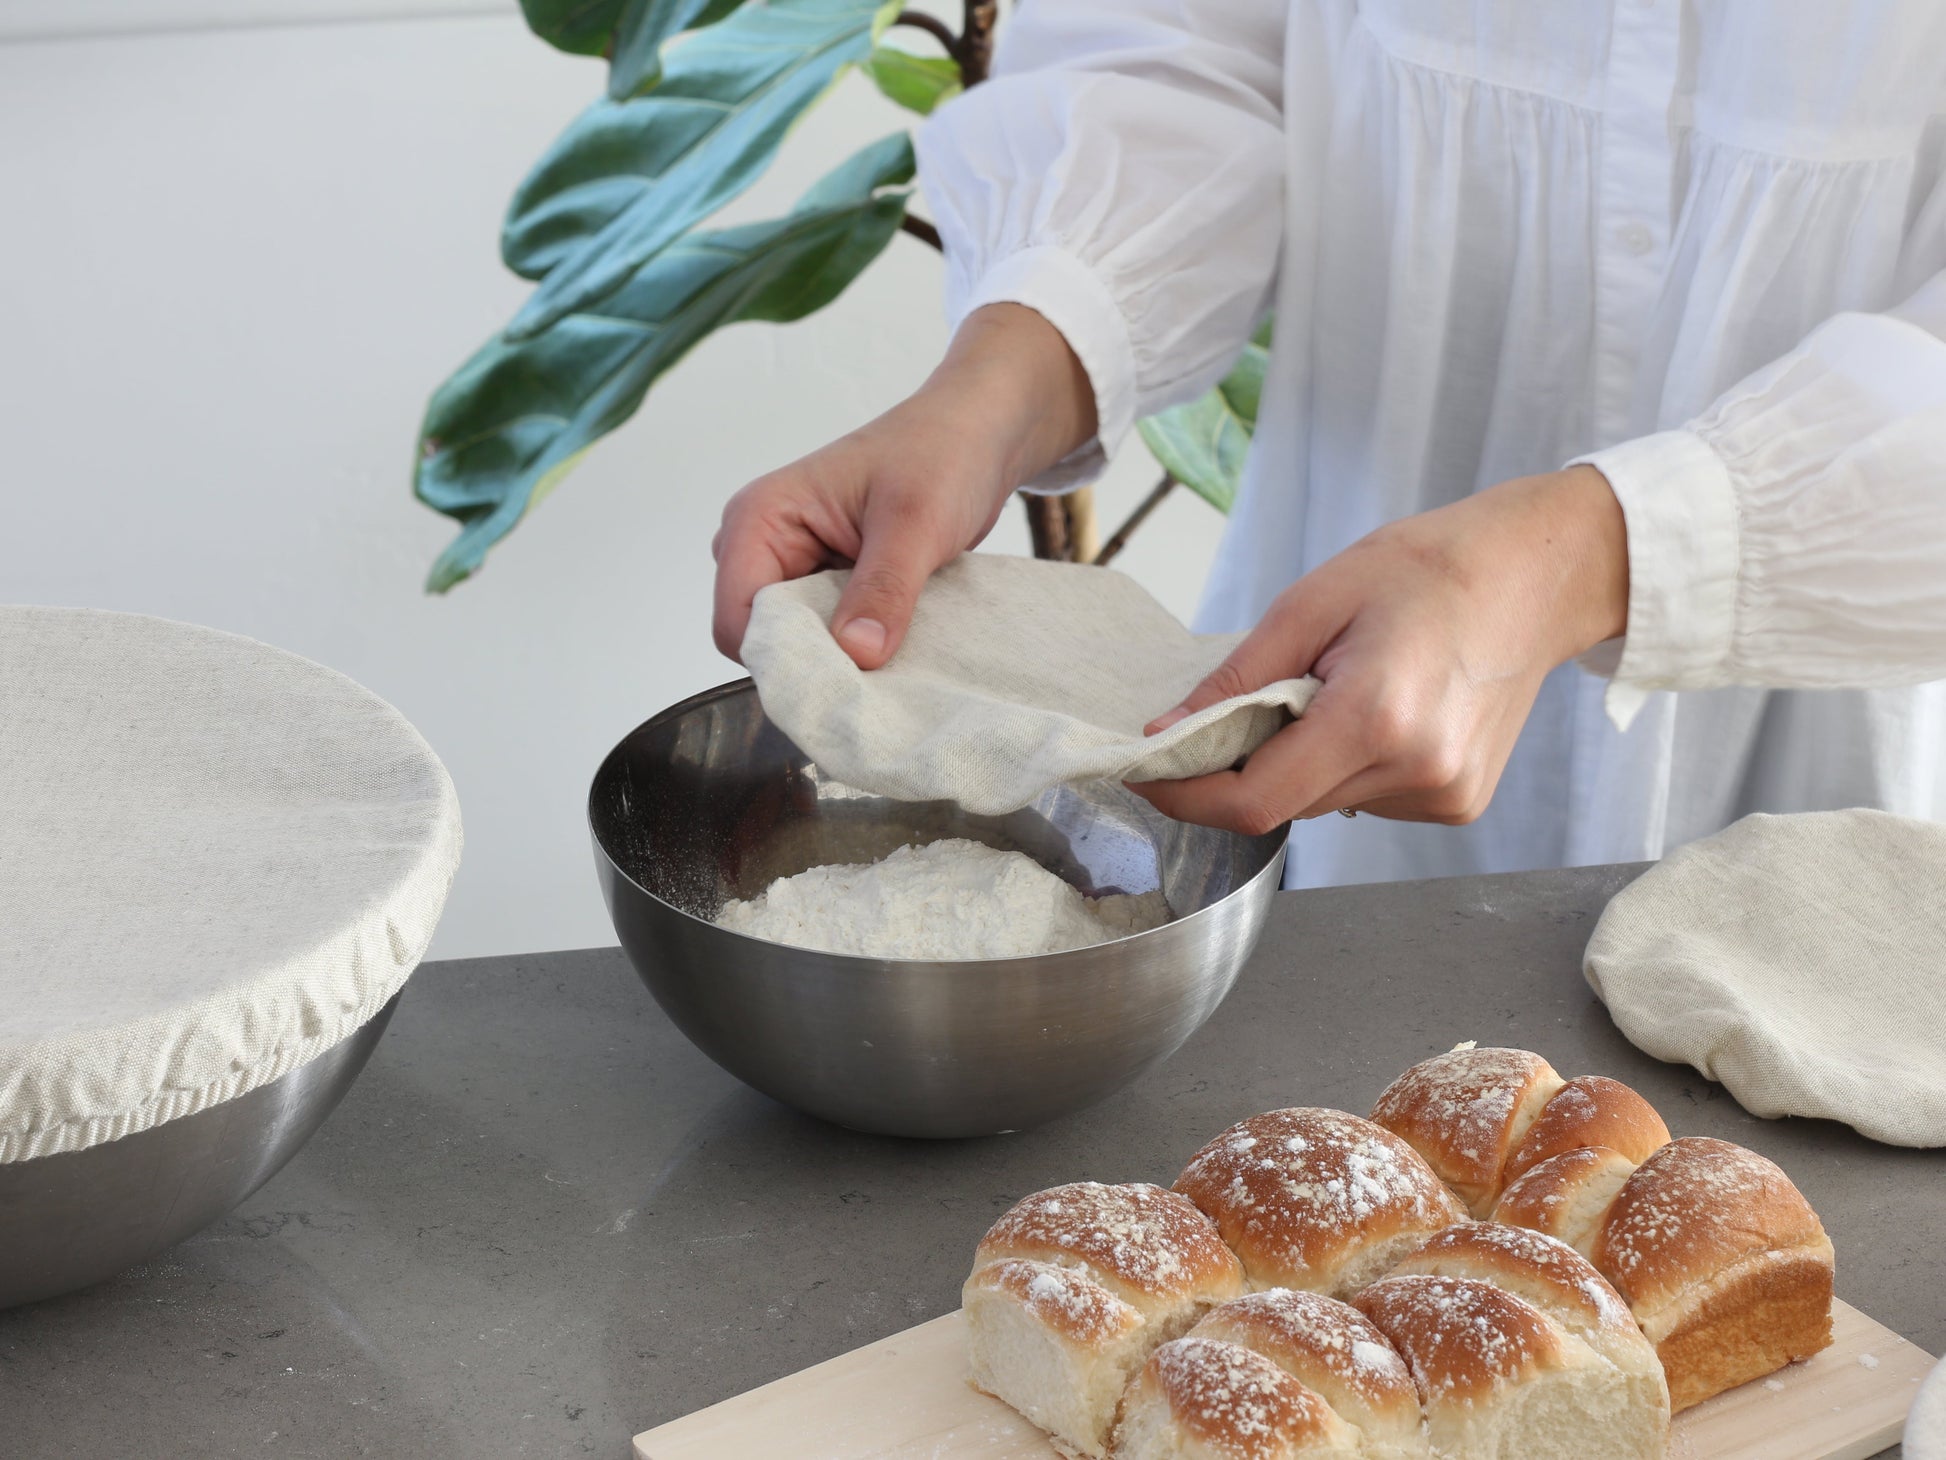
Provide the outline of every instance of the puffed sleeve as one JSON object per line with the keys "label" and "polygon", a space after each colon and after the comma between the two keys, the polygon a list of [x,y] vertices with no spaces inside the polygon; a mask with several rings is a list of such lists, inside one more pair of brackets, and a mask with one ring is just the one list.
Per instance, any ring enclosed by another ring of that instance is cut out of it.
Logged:
{"label": "puffed sleeve", "polygon": [[1939,275],[1901,306],[1883,314],[1838,314],[1814,330],[1795,350],[1744,380],[1683,428],[1639,438],[1584,457],[1606,475],[1623,506],[1628,540],[1630,596],[1625,639],[1583,662],[1614,677],[1607,696],[1610,716],[1624,726],[1650,691],[1740,685],[1819,688],[1908,685],[1946,677],[1946,274]]}
{"label": "puffed sleeve", "polygon": [[1061,330],[1088,374],[1096,396],[1100,437],[1035,485],[1049,490],[1086,478],[1140,416],[1195,397],[1225,373],[1267,306],[1282,232],[1284,159],[1280,110],[1286,0],[1028,0],[1003,30],[992,78],[941,109],[919,132],[920,184],[947,247],[947,309],[954,324],[982,304],[1011,301],[1034,309]]}

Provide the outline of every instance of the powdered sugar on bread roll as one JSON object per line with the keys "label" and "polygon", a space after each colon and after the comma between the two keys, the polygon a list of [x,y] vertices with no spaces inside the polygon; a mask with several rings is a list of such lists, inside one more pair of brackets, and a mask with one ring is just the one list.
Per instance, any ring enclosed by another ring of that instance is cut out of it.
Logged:
{"label": "powdered sugar on bread roll", "polygon": [[1372,1120],[1408,1141],[1441,1179],[1451,1186],[1475,1217],[1485,1217],[1504,1185],[1503,1172],[1509,1157],[1565,1081],[1543,1057],[1521,1049],[1463,1047],[1412,1066],[1381,1094],[1372,1111]]}
{"label": "powdered sugar on bread roll", "polygon": [[1670,1140],[1670,1133],[1658,1112],[1633,1088],[1604,1076],[1584,1076],[1569,1081],[1549,1099],[1504,1164],[1502,1182],[1510,1185],[1539,1163],[1577,1149],[1600,1147],[1614,1151],[1637,1165]]}
{"label": "powdered sugar on bread roll", "polygon": [[1360,1454],[1374,1460],[1421,1460],[1429,1454],[1416,1384],[1404,1362],[1381,1332],[1351,1305],[1316,1293],[1282,1289],[1251,1294],[1216,1307],[1191,1332],[1192,1337],[1222,1340],[1260,1353],[1318,1397],[1360,1433]]}
{"label": "powdered sugar on bread roll", "polygon": [[1074,1454],[1104,1457],[1117,1406],[1127,1382],[1157,1345],[1184,1332],[1213,1305],[1242,1292],[1242,1269],[1209,1221],[1187,1199],[1153,1185],[1077,1183],[1030,1195],[1004,1214],[982,1241],[963,1291],[973,1383],[1017,1408]]}
{"label": "powdered sugar on bread roll", "polygon": [[1670,1403],[1661,1365],[1623,1299],[1588,1260],[1561,1241],[1537,1232],[1493,1223],[1474,1223],[1439,1234],[1401,1262],[1394,1275],[1418,1274],[1489,1282],[1547,1315],[1617,1370],[1628,1392],[1629,1412],[1642,1420],[1638,1438],[1645,1454],[1650,1438],[1658,1444],[1666,1434]]}
{"label": "powdered sugar on bread roll", "polygon": [[1266,1357],[1235,1343],[1193,1335],[1163,1345],[1150,1358],[1125,1399],[1113,1449],[1114,1460],[1368,1460],[1359,1432],[1339,1417],[1323,1399]]}
{"label": "powdered sugar on bread roll", "polygon": [[1592,1260],[1629,1303],[1644,1333],[1657,1347],[1677,1410],[1817,1352],[1829,1344],[1834,1250],[1815,1213],[1781,1169],[1760,1155],[1725,1141],[1693,1136],[1672,1142],[1652,1155],[1624,1182],[1592,1244]]}
{"label": "powdered sugar on bread roll", "polygon": [[1434,1453],[1480,1460],[1647,1460],[1664,1455],[1666,1411],[1645,1413],[1629,1378],[1552,1315],[1490,1281],[1415,1273],[1385,1278],[1362,1291],[1354,1301],[1403,1355],[1419,1385]]}
{"label": "powdered sugar on bread roll", "polygon": [[1564,1241],[1585,1257],[1592,1257],[1594,1240],[1612,1203],[1637,1164],[1607,1147],[1594,1146],[1564,1152],[1532,1167],[1502,1193],[1491,1214],[1491,1221],[1539,1231]]}
{"label": "powdered sugar on bread roll", "polygon": [[1342,1111],[1295,1107],[1249,1118],[1218,1135],[1193,1157],[1174,1186],[1208,1215],[1240,1259],[1252,1289],[1288,1287],[1347,1297],[1429,1235],[1466,1218],[1464,1208],[1404,1140],[1368,1121]]}

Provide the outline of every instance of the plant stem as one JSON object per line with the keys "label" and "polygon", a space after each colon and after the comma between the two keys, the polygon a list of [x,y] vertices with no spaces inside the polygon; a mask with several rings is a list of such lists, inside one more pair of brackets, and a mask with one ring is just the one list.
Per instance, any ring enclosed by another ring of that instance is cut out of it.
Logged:
{"label": "plant stem", "polygon": [[1061,497],[1022,491],[1021,496],[1028,520],[1033,556],[1043,560],[1066,561],[1071,558],[1067,516]]}
{"label": "plant stem", "polygon": [[957,37],[946,24],[934,17],[921,12],[907,10],[900,13],[892,23],[922,30],[935,37],[945,49],[949,57],[958,60],[961,47],[961,38]]}
{"label": "plant stem", "polygon": [[1132,535],[1178,483],[1172,474],[1165,473],[1156,485],[1094,556],[1091,561],[1098,566],[1107,564],[1124,548]]}
{"label": "plant stem", "polygon": [[926,220],[908,213],[901,219],[900,230],[917,238],[939,251],[943,252],[943,242],[936,226]]}
{"label": "plant stem", "polygon": [[961,67],[963,84],[968,88],[987,79],[990,67],[997,10],[996,0],[965,0],[963,28],[955,58]]}
{"label": "plant stem", "polygon": [[1069,560],[1079,563],[1092,563],[1097,554],[1100,543],[1093,486],[1085,486],[1065,494],[1061,499],[1067,522]]}
{"label": "plant stem", "polygon": [[1057,496],[1023,491],[1019,494],[1027,517],[1034,556],[1041,559],[1085,563],[1093,562],[1096,536],[1093,491],[1092,487],[1083,487]]}

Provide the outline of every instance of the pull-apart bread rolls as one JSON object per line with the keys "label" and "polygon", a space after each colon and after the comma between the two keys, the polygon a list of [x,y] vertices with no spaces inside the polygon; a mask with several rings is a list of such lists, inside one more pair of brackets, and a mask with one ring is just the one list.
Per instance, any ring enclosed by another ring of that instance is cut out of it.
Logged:
{"label": "pull-apart bread rolls", "polygon": [[1624,1182],[1592,1242],[1592,1261],[1626,1298],[1645,1336],[1656,1345],[1677,1410],[1819,1352],[1830,1343],[1834,1250],[1815,1213],[1781,1169],[1760,1155],[1719,1139],[1692,1137],[1676,1140],[1651,1156]]}
{"label": "pull-apart bread rolls", "polygon": [[1656,1460],[1667,1452],[1670,1414],[1816,1353],[1831,1342],[1833,1248],[1815,1213],[1781,1170],[1757,1154],[1718,1139],[1672,1139],[1660,1116],[1631,1088],[1597,1075],[1568,1080],[1530,1051],[1465,1047],[1415,1065],[1382,1094],[1369,1120],[1328,1108],[1289,1108],[1247,1118],[1204,1145],[1168,1192],[1153,1186],[1068,1185],[1024,1199],[989,1231],[964,1290],[975,1383],[1035,1420],[1067,1454],[1127,1460]]}
{"label": "pull-apart bread rolls", "polygon": [[1546,1060],[1529,1051],[1490,1047],[1457,1049],[1412,1066],[1381,1094],[1372,1111],[1373,1121],[1407,1140],[1478,1218],[1486,1215],[1500,1191],[1507,1159],[1564,1081]]}
{"label": "pull-apart bread rolls", "polygon": [[1585,1259],[1551,1237],[1476,1223],[1440,1234],[1353,1300],[1405,1357],[1420,1388],[1435,1453],[1477,1460],[1648,1460],[1665,1455],[1670,1408],[1657,1359],[1619,1297]]}
{"label": "pull-apart bread rolls", "polygon": [[1383,1278],[1360,1293],[1355,1302],[1403,1353],[1420,1387],[1435,1455],[1481,1460],[1643,1460],[1665,1454],[1665,1443],[1653,1430],[1659,1419],[1632,1406],[1622,1376],[1550,1315],[1490,1282],[1420,1275]]}
{"label": "pull-apart bread rolls", "polygon": [[1357,1431],[1345,1424],[1320,1398],[1261,1355],[1237,1345],[1193,1336],[1166,1343],[1150,1358],[1126,1396],[1112,1454],[1116,1460],[1336,1460],[1360,1460]]}
{"label": "pull-apart bread rolls", "polygon": [[1383,1128],[1344,1111],[1294,1107],[1252,1117],[1223,1132],[1194,1155],[1173,1188],[1205,1212],[1240,1259],[1251,1289],[1294,1288],[1345,1298],[1384,1271],[1431,1234],[1466,1219],[1465,1210],[1409,1144]]}
{"label": "pull-apart bread rolls", "polygon": [[1588,1147],[1609,1147],[1636,1164],[1669,1140],[1668,1128],[1646,1100],[1625,1084],[1596,1075],[1564,1081],[1546,1060],[1529,1051],[1498,1048],[1462,1048],[1416,1064],[1382,1093],[1372,1112],[1373,1120],[1407,1139],[1467,1204],[1473,1216],[1486,1219],[1506,1187],[1536,1165],[1565,1152]]}
{"label": "pull-apart bread rolls", "polygon": [[969,1328],[972,1382],[1025,1414],[1072,1454],[1103,1458],[1122,1389],[1158,1345],[1185,1332],[1212,1306],[1243,1291],[1241,1268],[1208,1219],[1187,1199],[1153,1185],[1076,1183],[1030,1195],[1005,1213],[982,1240],[961,1297]]}
{"label": "pull-apart bread rolls", "polygon": [[1505,1190],[1493,1209],[1491,1221],[1546,1233],[1565,1242],[1585,1257],[1592,1258],[1594,1242],[1606,1213],[1637,1164],[1609,1147],[1593,1146],[1561,1153],[1532,1167]]}
{"label": "pull-apart bread rolls", "polygon": [[1422,1456],[1427,1453],[1416,1387],[1403,1360],[1374,1326],[1350,1305],[1318,1294],[1294,1290],[1276,1290],[1248,1295],[1217,1307],[1198,1324],[1191,1334],[1243,1345],[1263,1355],[1319,1396],[1363,1434],[1367,1450],[1374,1456]]}
{"label": "pull-apart bread rolls", "polygon": [[1315,1293],[1279,1289],[1245,1296],[1215,1309],[1187,1335],[1158,1349],[1128,1392],[1113,1451],[1117,1460],[1425,1460],[1431,1455],[1415,1382],[1403,1361],[1380,1332],[1351,1306]]}
{"label": "pull-apart bread rolls", "polygon": [[1624,1083],[1602,1076],[1584,1076],[1568,1081],[1549,1099],[1505,1162],[1502,1174],[1503,1187],[1513,1183],[1538,1164],[1573,1150],[1595,1148],[1613,1151],[1637,1165],[1672,1139],[1664,1121],[1646,1099]]}
{"label": "pull-apart bread rolls", "polygon": [[[1421,1274],[1450,1279],[1472,1279],[1492,1284],[1542,1312],[1611,1366],[1620,1377],[1625,1412],[1643,1417],[1642,1434],[1665,1437],[1671,1406],[1661,1363],[1621,1296],[1588,1260],[1561,1241],[1537,1232],[1491,1223],[1473,1223],[1437,1235],[1398,1265],[1392,1276]],[[1619,1454],[1658,1454],[1659,1447],[1617,1450]]]}

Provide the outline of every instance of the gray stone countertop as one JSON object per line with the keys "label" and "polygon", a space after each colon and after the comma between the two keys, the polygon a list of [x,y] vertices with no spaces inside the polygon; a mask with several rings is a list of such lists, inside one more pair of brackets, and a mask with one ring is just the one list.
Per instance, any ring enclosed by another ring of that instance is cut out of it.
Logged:
{"label": "gray stone countertop", "polygon": [[1640,1087],[1679,1134],[1715,1134],[1759,1149],[1784,1165],[1823,1216],[1839,1251],[1839,1294],[1935,1354],[1946,1348],[1946,1153],[1888,1149],[1826,1122],[1759,1122],[1692,1070],[1655,1063],[1626,1045],[1580,979],[1579,954],[1602,906],[1633,869],[1587,870],[1281,894],[1262,943],[1228,1003],[1176,1056],[1103,1105],[1035,1132],[958,1144],[857,1136],[793,1114],[721,1073],[674,1031],[614,949],[430,964],[415,975],[371,1064],[334,1115],[289,1166],[229,1218],[157,1260],[83,1293],[0,1314],[0,1457],[490,1457],[628,1454],[629,1435],[952,1309],[973,1246],[993,1219],[1023,1193],[1073,1179],[1169,1181],[1199,1143],[1238,1117],[1292,1103],[1364,1108],[1399,1070],[1464,1038],[1535,1048],[1565,1073],[1608,1073]]}

